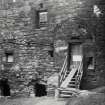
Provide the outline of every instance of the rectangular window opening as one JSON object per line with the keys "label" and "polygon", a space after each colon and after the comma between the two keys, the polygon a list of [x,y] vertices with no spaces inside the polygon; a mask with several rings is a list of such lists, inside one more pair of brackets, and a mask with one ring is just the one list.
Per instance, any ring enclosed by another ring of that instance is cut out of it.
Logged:
{"label": "rectangular window opening", "polygon": [[5,53],[6,61],[7,62],[13,62],[14,60],[13,53],[9,52],[7,52]]}
{"label": "rectangular window opening", "polygon": [[45,9],[45,11],[37,11],[36,14],[36,27],[39,28],[46,27],[46,26],[48,19],[48,15],[47,17],[48,13]]}
{"label": "rectangular window opening", "polygon": [[48,52],[51,57],[54,57],[54,51],[53,50],[49,50]]}
{"label": "rectangular window opening", "polygon": [[87,61],[88,69],[94,69],[94,57],[88,57],[88,63]]}

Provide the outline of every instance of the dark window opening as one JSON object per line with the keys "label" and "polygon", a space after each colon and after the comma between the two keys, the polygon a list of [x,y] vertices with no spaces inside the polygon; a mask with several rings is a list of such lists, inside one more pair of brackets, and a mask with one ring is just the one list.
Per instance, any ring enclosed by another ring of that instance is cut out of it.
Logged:
{"label": "dark window opening", "polygon": [[87,61],[88,69],[94,69],[94,57],[88,57]]}
{"label": "dark window opening", "polygon": [[35,16],[36,20],[35,18],[36,22],[35,20],[36,28],[40,28],[39,19],[39,11],[36,11],[36,18]]}
{"label": "dark window opening", "polygon": [[5,58],[6,62],[13,62],[14,60],[13,53],[11,52],[6,52],[5,54]]}
{"label": "dark window opening", "polygon": [[54,55],[54,54],[53,50],[49,50],[51,51],[48,51],[49,54],[52,58]]}

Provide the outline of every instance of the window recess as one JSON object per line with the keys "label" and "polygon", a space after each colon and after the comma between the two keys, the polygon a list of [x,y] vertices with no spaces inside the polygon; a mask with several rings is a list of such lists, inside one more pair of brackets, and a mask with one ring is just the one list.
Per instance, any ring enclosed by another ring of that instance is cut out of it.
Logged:
{"label": "window recess", "polygon": [[94,69],[94,57],[92,56],[93,57],[88,57],[87,60],[88,69]]}
{"label": "window recess", "polygon": [[14,57],[12,52],[6,52],[5,55],[2,60],[4,61],[2,62],[10,63],[14,62]]}

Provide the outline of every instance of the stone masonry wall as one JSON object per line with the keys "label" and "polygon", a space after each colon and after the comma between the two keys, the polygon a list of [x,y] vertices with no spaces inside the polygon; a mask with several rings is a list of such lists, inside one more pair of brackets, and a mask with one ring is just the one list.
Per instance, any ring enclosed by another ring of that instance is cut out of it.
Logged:
{"label": "stone masonry wall", "polygon": [[[28,80],[23,78],[31,78],[36,76],[33,73],[39,72],[37,73],[42,74],[48,77],[53,73],[51,72],[57,72],[61,69],[64,59],[67,54],[68,41],[70,42],[73,35],[76,36],[82,36],[85,43],[86,36],[96,34],[92,31],[88,30],[89,26],[91,26],[90,24],[88,25],[87,23],[91,23],[89,19],[94,19],[91,17],[95,15],[93,15],[93,10],[92,8],[95,3],[94,0],[91,4],[90,0],[84,0],[86,1],[78,0],[24,0],[26,1],[21,0],[21,1],[14,3],[9,3],[7,7],[7,5],[3,6],[4,7],[0,12],[0,43],[0,54],[1,58],[0,62],[1,70],[2,74],[6,74],[6,72],[2,70],[3,68],[2,56],[4,56],[4,54],[5,50],[9,50],[14,51],[14,56],[15,60],[12,66],[8,67],[10,71],[10,73],[10,78],[12,74],[16,81],[26,81]],[[38,9],[40,3],[44,3],[44,7],[49,10],[48,11],[48,24],[46,29],[34,29],[33,24],[33,18],[32,18],[34,14],[32,14],[31,7],[36,7],[34,8]],[[101,64],[104,60],[103,56],[99,57],[99,47],[93,46],[96,48],[95,51],[98,51],[96,59],[96,65],[97,69],[96,69],[94,74],[95,74],[94,78],[99,82],[95,82],[96,85],[93,87],[104,85],[104,69],[103,62],[100,70],[100,68],[99,68]],[[48,53],[49,50],[54,50],[54,57],[51,57]],[[11,79],[10,79],[13,85],[12,87],[16,86],[14,84],[19,82],[15,82],[13,78]],[[89,81],[90,82],[86,83],[91,89],[91,84],[93,84],[94,83],[89,80]],[[87,75],[86,80],[90,79]],[[85,19],[88,19],[88,21],[85,21]],[[9,74],[9,72],[7,72],[7,74]]]}
{"label": "stone masonry wall", "polygon": [[[0,78],[5,77],[9,79],[11,89],[15,90],[16,89],[20,90],[24,90],[25,87],[31,80],[33,78],[35,79],[38,75],[38,78],[44,79],[46,81],[48,77],[54,73],[55,72],[54,65],[54,59],[48,52],[49,50],[53,50],[52,42],[52,38],[47,30],[37,30],[32,28],[33,25],[31,16],[31,6],[30,4],[34,1],[31,1],[31,3],[27,1],[23,3],[23,1],[21,1],[15,4],[11,4],[11,8],[8,7],[8,9],[2,8],[4,9],[0,11],[1,16],[0,19]],[[3,61],[3,57],[5,57],[5,51],[9,52],[13,52],[13,55],[14,59],[13,63],[5,63],[7,62]]]}
{"label": "stone masonry wall", "polygon": [[[104,50],[104,32],[105,34],[104,27],[105,25],[103,20],[105,12],[105,2],[104,2],[97,0],[96,1],[94,0],[93,1],[89,0],[81,1],[83,0],[75,0],[71,1],[67,0],[59,0],[56,2],[57,4],[53,10],[56,9],[54,13],[55,13],[55,17],[56,29],[55,31],[56,37],[55,36],[56,41],[59,40],[65,40],[66,43],[72,43],[72,37],[75,36],[82,36],[83,43],[84,49],[84,55],[86,52],[87,56],[89,51],[94,53],[94,66],[95,66],[93,70],[89,70],[85,69],[84,72],[83,78],[81,83],[82,87],[82,89],[90,89],[105,85],[105,69],[104,65],[105,61]],[[61,66],[63,64],[65,53],[60,51],[57,55],[56,60],[57,64]],[[96,4],[99,8],[100,12],[102,12],[102,15],[98,16],[94,13],[94,7]],[[60,67],[59,69],[61,69]],[[63,42],[62,43],[63,45]]]}

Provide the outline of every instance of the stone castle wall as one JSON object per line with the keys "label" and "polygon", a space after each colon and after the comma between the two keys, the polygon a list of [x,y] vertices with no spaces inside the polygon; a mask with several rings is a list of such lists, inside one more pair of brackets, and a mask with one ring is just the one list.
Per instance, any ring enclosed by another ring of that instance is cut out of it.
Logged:
{"label": "stone castle wall", "polygon": [[[41,74],[49,76],[56,71],[57,72],[61,70],[63,63],[64,59],[68,52],[67,47],[68,49],[68,42],[71,43],[72,37],[73,36],[82,36],[82,40],[85,42],[88,37],[96,33],[93,33],[89,29],[87,33],[83,28],[82,31],[77,27],[84,28],[91,26],[92,25],[86,23],[89,23],[89,19],[93,18],[93,11],[92,7],[94,4],[94,2],[86,1],[78,0],[24,0],[26,1],[21,1],[14,4],[9,3],[9,5],[1,10],[0,13],[1,14],[0,21],[0,53],[0,65],[0,69],[2,73],[6,74],[6,72],[1,69],[3,69],[3,65],[2,58],[4,55],[5,51],[9,51],[10,50],[14,52],[14,60],[15,58],[13,65],[9,67],[12,71],[9,76],[14,75],[13,77],[18,81],[19,80],[24,81],[24,75],[26,79],[32,77],[32,74],[37,72]],[[95,65],[96,67],[95,71],[85,71],[87,72],[84,78],[85,82],[83,84],[88,88],[86,89],[93,88],[99,86],[104,85],[105,81],[104,74],[104,63],[104,58],[105,57],[101,56],[103,52],[102,51],[100,56],[99,53],[101,52],[97,49],[100,49],[100,46],[96,47],[97,41],[94,47],[94,44],[93,47],[96,48],[94,52],[95,52],[97,51],[95,59],[96,64]],[[35,29],[34,24],[34,20],[33,19],[34,15],[31,7],[38,9],[40,3],[44,3],[44,9],[45,7],[48,11],[48,21],[47,28],[45,29]],[[54,57],[51,57],[49,51],[53,51],[54,49]],[[94,74],[94,77],[91,75],[89,74]],[[93,87],[92,84],[96,84]],[[84,20],[87,19],[87,21]],[[14,71],[17,70],[16,72]],[[9,71],[7,74],[8,75]]]}
{"label": "stone castle wall", "polygon": [[[36,77],[44,79],[46,81],[48,77],[54,73],[55,72],[54,65],[54,59],[49,52],[53,50],[52,35],[51,37],[49,33],[47,30],[33,29],[33,27],[32,27],[34,23],[32,23],[33,18],[30,16],[34,15],[31,13],[31,6],[29,2],[28,1],[23,4],[22,0],[19,5],[19,2],[14,5],[11,4],[11,8],[1,10],[0,13],[1,14],[0,21],[0,31],[1,29],[0,36],[0,75],[1,73],[0,78],[5,77],[9,79],[10,85],[12,89],[20,89],[22,84],[24,89],[25,84],[29,84],[27,83],[31,81],[32,77],[33,78],[35,79]],[[4,56],[5,58],[5,53],[9,53],[7,52],[12,52],[14,61],[12,63],[8,63],[5,61],[3,61]]]}

